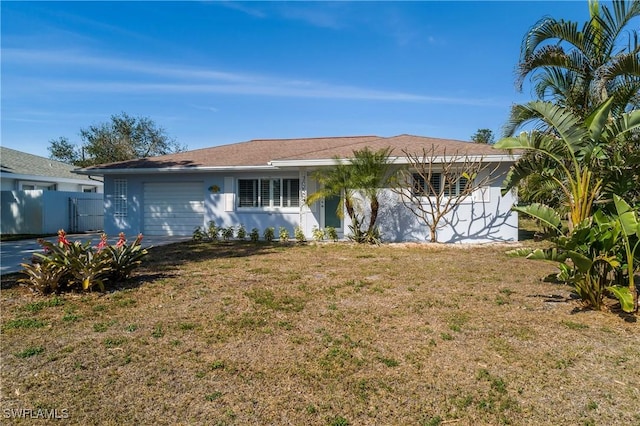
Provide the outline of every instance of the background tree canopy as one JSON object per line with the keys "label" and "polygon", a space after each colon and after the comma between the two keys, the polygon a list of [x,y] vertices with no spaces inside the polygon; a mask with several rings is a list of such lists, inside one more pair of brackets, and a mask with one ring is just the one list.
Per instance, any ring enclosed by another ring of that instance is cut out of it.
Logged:
{"label": "background tree canopy", "polygon": [[146,117],[133,117],[123,112],[118,115],[112,115],[109,122],[93,125],[79,131],[83,143],[78,146],[70,142],[66,137],[50,140],[48,149],[50,153],[50,158],[80,167],[85,167],[100,164],[161,155],[185,151],[187,146],[181,145],[172,138],[168,136],[163,128],[159,127],[150,119]]}
{"label": "background tree canopy", "polygon": [[492,130],[486,128],[482,128],[477,130],[475,134],[471,136],[471,140],[476,143],[492,144],[496,141]]}

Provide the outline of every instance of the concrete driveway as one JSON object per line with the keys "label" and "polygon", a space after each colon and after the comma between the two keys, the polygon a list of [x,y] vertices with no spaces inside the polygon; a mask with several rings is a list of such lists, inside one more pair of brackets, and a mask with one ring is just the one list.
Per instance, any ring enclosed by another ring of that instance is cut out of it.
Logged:
{"label": "concrete driveway", "polygon": [[[0,242],[0,274],[19,272],[22,268],[19,263],[30,263],[33,253],[42,252],[41,246],[37,243],[36,239],[29,239],[27,240]],[[175,236],[167,237],[149,236],[145,236],[142,243],[143,247],[167,245],[168,244],[190,240],[193,237],[187,236],[181,237]],[[100,234],[75,234],[66,236],[71,241],[79,241],[83,242],[90,241],[95,245],[100,241]],[[109,242],[113,244],[117,241],[117,237],[110,237]],[[46,239],[53,242],[57,241],[57,237],[51,237]],[[134,240],[136,236],[128,237],[129,242]]]}

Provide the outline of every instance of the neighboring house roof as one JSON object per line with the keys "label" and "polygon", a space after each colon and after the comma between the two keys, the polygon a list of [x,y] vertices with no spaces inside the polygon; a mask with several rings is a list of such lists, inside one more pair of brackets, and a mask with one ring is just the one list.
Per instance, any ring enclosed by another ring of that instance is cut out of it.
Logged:
{"label": "neighboring house roof", "polygon": [[102,183],[90,179],[72,172],[76,167],[62,162],[19,151],[5,147],[0,147],[0,171],[4,177],[13,177],[22,179],[42,177],[54,181],[87,181],[94,185]]}
{"label": "neighboring house roof", "polygon": [[353,156],[353,152],[367,147],[374,151],[384,148],[392,148],[391,156],[404,157],[404,152],[421,155],[425,149],[431,154],[438,156],[464,155],[485,157],[492,156],[500,157],[508,155],[507,151],[500,151],[489,145],[454,140],[405,135],[392,137],[364,136],[287,139],[262,139],[160,156],[99,165],[79,170],[76,172],[99,174],[157,170],[168,170],[179,171],[190,170],[238,168],[269,168],[287,166],[304,165],[310,162],[331,164],[337,158],[347,159]]}

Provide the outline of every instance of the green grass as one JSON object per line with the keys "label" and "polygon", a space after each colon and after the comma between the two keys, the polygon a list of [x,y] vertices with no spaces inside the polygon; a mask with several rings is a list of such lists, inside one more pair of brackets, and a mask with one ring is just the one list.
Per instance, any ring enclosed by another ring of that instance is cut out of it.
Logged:
{"label": "green grass", "polygon": [[257,304],[273,310],[287,312],[299,312],[303,310],[305,305],[305,300],[299,297],[286,294],[278,294],[278,295],[271,290],[265,289],[255,289],[244,294]]}
{"label": "green grass", "polygon": [[3,326],[3,330],[18,329],[30,329],[41,328],[46,325],[44,321],[38,319],[30,318],[16,318],[18,319],[13,319],[6,322]]}
{"label": "green grass", "polygon": [[[504,255],[507,246],[493,245],[471,248],[462,246],[398,245],[364,246],[338,243],[295,245],[218,242],[214,244],[181,243],[153,249],[146,264],[124,288],[107,294],[89,293],[35,298],[26,288],[8,283],[1,295],[0,381],[11,384],[11,403],[21,407],[70,407],[72,424],[334,424],[445,424],[512,425],[549,424],[549,418],[564,424],[638,424],[637,399],[628,386],[640,373],[637,325],[609,311],[587,311],[571,294],[571,288],[541,281],[555,266]],[[547,295],[562,296],[550,304]],[[19,419],[11,424],[30,424]]]}
{"label": "green grass", "polygon": [[583,330],[589,328],[589,326],[584,324],[572,321],[563,321],[563,324],[568,328],[572,330]]}
{"label": "green grass", "polygon": [[26,304],[23,308],[23,310],[28,311],[32,313],[35,313],[40,311],[47,307],[54,307],[61,306],[65,303],[63,299],[56,296],[52,297],[52,298]]}
{"label": "green grass", "polygon": [[96,332],[105,332],[108,330],[109,326],[109,324],[105,323],[94,323],[93,326],[93,331]]}
{"label": "green grass", "polygon": [[41,346],[36,346],[34,347],[29,347],[15,354],[17,358],[29,358],[40,354],[44,352],[46,350]]}
{"label": "green grass", "polygon": [[214,393],[207,394],[204,398],[208,401],[214,401],[222,397],[222,393],[220,392],[212,392]]}

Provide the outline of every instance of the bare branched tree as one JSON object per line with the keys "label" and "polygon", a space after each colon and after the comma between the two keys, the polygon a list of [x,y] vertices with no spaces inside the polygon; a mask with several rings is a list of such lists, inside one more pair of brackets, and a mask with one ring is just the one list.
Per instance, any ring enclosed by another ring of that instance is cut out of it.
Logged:
{"label": "bare branched tree", "polygon": [[422,154],[413,154],[403,150],[403,153],[409,163],[407,167],[400,170],[396,186],[391,189],[399,196],[404,206],[430,229],[430,242],[438,242],[438,230],[452,221],[449,214],[461,204],[476,191],[488,191],[491,183],[496,179],[495,172],[499,164],[485,162],[483,156],[471,156],[457,152],[448,155],[445,150],[442,155],[436,154],[435,145],[430,148],[423,148]]}

